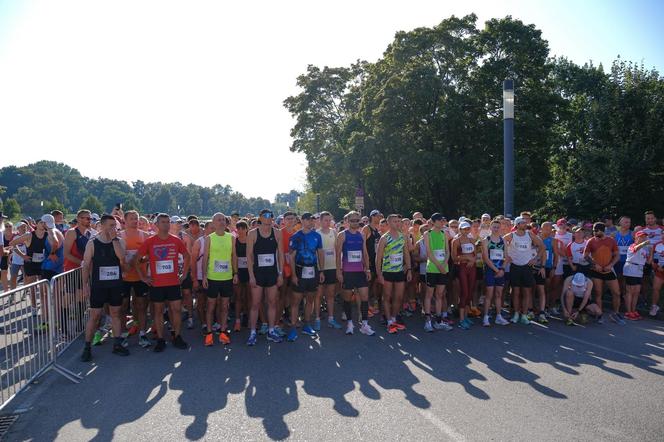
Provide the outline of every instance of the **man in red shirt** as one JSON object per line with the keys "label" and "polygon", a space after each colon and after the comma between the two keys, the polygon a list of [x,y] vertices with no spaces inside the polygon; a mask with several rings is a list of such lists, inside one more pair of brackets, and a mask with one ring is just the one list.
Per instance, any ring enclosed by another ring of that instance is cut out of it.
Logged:
{"label": "man in red shirt", "polygon": [[588,241],[584,250],[584,256],[586,260],[590,262],[591,269],[588,276],[592,279],[595,296],[595,302],[599,308],[600,314],[598,318],[598,323],[603,323],[602,310],[602,295],[604,288],[604,282],[608,286],[612,294],[613,312],[609,317],[612,321],[624,326],[625,322],[623,317],[620,313],[620,290],[616,274],[613,268],[620,258],[619,251],[615,239],[605,235],[605,223],[598,222],[593,225],[593,236]]}
{"label": "man in red shirt", "polygon": [[[190,257],[184,242],[176,236],[169,233],[170,225],[170,217],[166,214],[160,213],[156,219],[157,234],[146,239],[140,247],[131,263],[138,273],[142,281],[150,287],[150,299],[154,305],[154,323],[157,336],[157,342],[154,348],[154,352],[162,352],[165,347],[165,341],[163,337],[163,322],[164,302],[168,302],[169,316],[173,329],[173,345],[177,348],[186,349],[188,346],[181,336],[181,296],[180,285],[188,273],[190,264]],[[149,261],[150,276],[145,275],[142,268],[138,264],[146,255]],[[184,264],[181,275],[178,274],[178,253],[184,257]]]}

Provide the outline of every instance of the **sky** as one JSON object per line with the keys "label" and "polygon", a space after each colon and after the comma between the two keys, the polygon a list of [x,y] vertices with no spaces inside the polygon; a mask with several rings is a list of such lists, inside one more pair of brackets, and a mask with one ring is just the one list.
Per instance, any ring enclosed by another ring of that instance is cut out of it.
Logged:
{"label": "sky", "polygon": [[377,61],[397,31],[435,25],[452,14],[460,16],[476,12],[480,28],[487,19],[509,15],[541,29],[553,55],[563,55],[580,64],[591,60],[608,68],[617,56],[664,71],[664,1],[462,1],[332,1],[298,0],[238,2],[210,1],[133,0],[106,2],[89,0],[31,1],[0,0],[0,153],[0,166],[24,165],[43,159],[63,162],[78,169],[85,176],[115,179],[228,185],[247,196],[259,196],[272,200],[276,193],[305,188],[305,156],[290,151],[292,118],[282,104],[285,98],[298,92],[295,79],[311,64],[321,66],[346,66],[358,59]]}

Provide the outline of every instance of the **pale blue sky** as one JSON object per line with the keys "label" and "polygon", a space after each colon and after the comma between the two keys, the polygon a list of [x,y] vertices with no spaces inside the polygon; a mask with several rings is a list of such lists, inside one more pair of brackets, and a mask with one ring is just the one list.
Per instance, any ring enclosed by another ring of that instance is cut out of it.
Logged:
{"label": "pale blue sky", "polygon": [[[154,0],[101,2],[89,0],[35,1],[0,0],[0,150],[11,149],[13,164],[22,165],[41,159],[59,160],[79,169],[85,175],[131,180],[192,182],[203,185],[228,184],[245,195],[273,198],[276,193],[304,187],[305,158],[289,151],[292,119],[282,105],[283,99],[296,92],[295,79],[309,64],[334,66],[347,65],[358,59],[375,61],[390,43],[396,31],[434,25],[453,14],[458,16],[476,12],[480,26],[489,18],[511,15],[542,30],[553,55],[564,55],[579,64],[591,60],[608,68],[617,55],[664,72],[664,1],[473,1],[317,1],[311,0],[235,2]],[[154,156],[157,151],[169,153],[164,160]],[[243,161],[252,165],[248,173]]]}

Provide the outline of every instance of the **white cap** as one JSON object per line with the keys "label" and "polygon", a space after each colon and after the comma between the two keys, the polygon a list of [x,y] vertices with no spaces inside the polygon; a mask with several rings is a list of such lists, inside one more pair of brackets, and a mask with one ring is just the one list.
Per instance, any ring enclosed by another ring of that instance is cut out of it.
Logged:
{"label": "white cap", "polygon": [[491,214],[485,213],[480,217],[483,218],[491,218],[490,215]]}
{"label": "white cap", "polygon": [[520,224],[521,223],[525,223],[526,221],[523,217],[519,216],[515,218],[514,222],[514,226],[516,226]]}
{"label": "white cap", "polygon": [[572,284],[576,286],[581,287],[585,285],[586,283],[586,276],[581,273],[576,273],[573,278],[572,280]]}
{"label": "white cap", "polygon": [[466,221],[464,221],[459,224],[459,230],[467,228],[471,228],[471,224]]}
{"label": "white cap", "polygon": [[55,222],[54,217],[50,214],[45,214],[41,217],[41,221],[44,222],[49,229],[54,229],[55,227]]}
{"label": "white cap", "polygon": [[98,222],[100,220],[100,216],[98,214],[94,213],[92,213],[91,216],[91,221],[96,222]]}
{"label": "white cap", "polygon": [[470,220],[466,217],[464,216],[460,216],[458,220],[460,223],[465,222]]}
{"label": "white cap", "polygon": [[174,215],[170,217],[170,223],[174,224],[182,221],[182,220],[179,216],[175,215]]}

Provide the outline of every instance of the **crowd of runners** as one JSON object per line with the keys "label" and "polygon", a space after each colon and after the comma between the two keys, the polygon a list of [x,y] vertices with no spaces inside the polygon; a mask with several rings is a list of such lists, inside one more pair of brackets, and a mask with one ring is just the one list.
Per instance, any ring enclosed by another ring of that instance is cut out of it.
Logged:
{"label": "crowd of runners", "polygon": [[[664,245],[661,228],[653,211],[646,211],[643,225],[636,225],[625,215],[614,224],[610,216],[594,222],[566,218],[538,223],[525,211],[512,221],[504,216],[450,219],[437,212],[426,218],[418,211],[409,218],[374,210],[366,217],[353,210],[337,221],[329,212],[275,215],[270,209],[247,215],[217,213],[208,220],[156,214],[141,216],[135,211],[123,212],[119,206],[101,216],[82,209],[70,223],[58,210],[35,220],[27,217],[14,225],[1,215],[2,290],[16,287],[18,276],[26,284],[82,267],[82,286],[70,288],[79,291],[90,309],[82,360],[90,361],[93,347],[112,335],[114,354],[129,355],[129,337],[136,335],[140,346],[158,352],[165,350],[167,337],[175,348],[188,348],[180,333],[183,328],[201,327],[204,346],[231,344],[231,335],[248,329],[247,345],[254,346],[260,334],[271,342],[296,341],[300,333],[315,337],[323,325],[346,334],[375,335],[373,327],[384,327],[390,335],[406,329],[403,318],[421,314],[425,332],[468,330],[477,322],[483,326],[516,324],[547,323],[550,316],[561,318],[567,324],[610,321],[624,326],[626,320],[640,320],[639,308],[645,308],[652,317],[658,315],[660,290],[664,281]],[[603,295],[610,294],[611,308],[606,316]],[[34,316],[42,314],[33,295],[31,302]]]}

